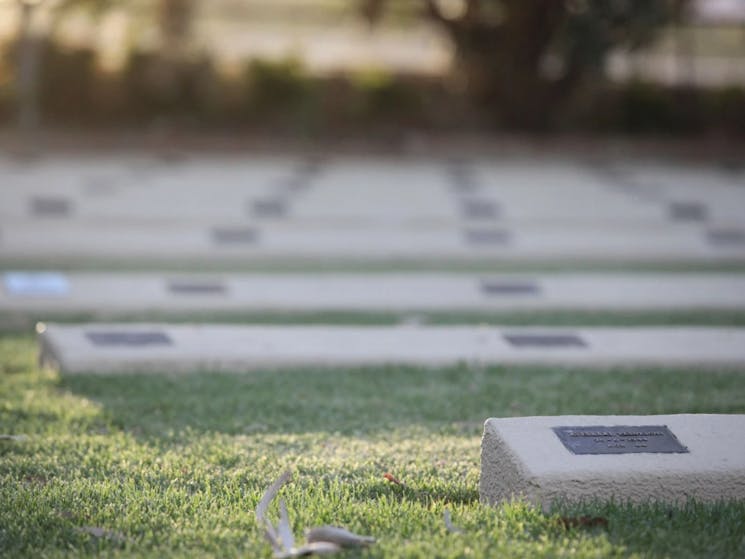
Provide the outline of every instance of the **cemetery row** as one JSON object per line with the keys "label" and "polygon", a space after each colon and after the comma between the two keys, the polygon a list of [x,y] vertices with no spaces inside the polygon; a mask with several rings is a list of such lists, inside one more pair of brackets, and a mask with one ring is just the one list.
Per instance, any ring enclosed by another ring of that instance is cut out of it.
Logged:
{"label": "cemetery row", "polygon": [[610,168],[598,168],[571,162],[550,162],[538,167],[525,162],[443,164],[416,160],[344,160],[300,163],[279,159],[202,159],[179,165],[153,166],[116,161],[44,160],[30,167],[0,164],[3,187],[0,191],[0,259],[27,260],[75,258],[145,260],[223,260],[236,263],[254,259],[498,259],[521,260],[566,259],[671,260],[712,261],[745,259],[745,229],[740,218],[745,212],[745,189],[738,178],[708,167],[681,170],[628,164]]}
{"label": "cemetery row", "polygon": [[370,312],[528,310],[650,310],[745,309],[745,274],[572,274],[524,275],[510,274],[488,275],[425,273],[391,274],[227,274],[212,276],[201,274],[5,272],[0,290],[0,310],[41,312],[60,311],[89,313],[167,311],[174,312],[195,310],[244,312],[257,311],[363,311]]}
{"label": "cemetery row", "polygon": [[697,366],[706,369],[745,366],[745,329],[688,327],[668,328],[547,328],[535,327],[507,328],[483,326],[286,326],[176,325],[152,324],[85,324],[81,325],[43,324],[38,325],[42,362],[59,368],[67,373],[152,372],[244,371],[267,367],[338,367],[401,364],[424,366],[443,366],[461,363],[486,364],[525,363],[582,366]]}

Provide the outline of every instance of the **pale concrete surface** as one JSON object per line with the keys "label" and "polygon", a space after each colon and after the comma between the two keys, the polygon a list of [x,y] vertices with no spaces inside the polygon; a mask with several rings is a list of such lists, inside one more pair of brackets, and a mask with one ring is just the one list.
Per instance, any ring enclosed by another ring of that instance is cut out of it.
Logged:
{"label": "pale concrete surface", "polygon": [[[94,273],[8,272],[0,278],[0,311],[59,311],[95,313],[165,311],[349,311],[394,312],[417,311],[610,310],[617,311],[650,310],[745,309],[745,274],[589,274],[515,275],[410,273],[406,274],[214,274]],[[172,284],[182,289],[173,291]]]}
{"label": "pale concrete surface", "polygon": [[[626,502],[665,502],[679,504],[689,499],[709,502],[721,500],[745,500],[745,415],[714,415],[682,414],[677,415],[621,416],[564,416],[501,418],[488,419],[485,423],[481,451],[480,497],[482,502],[494,504],[516,498],[547,508],[559,500],[577,501],[590,500]],[[565,426],[667,426],[683,446],[687,447],[689,453],[649,453],[585,455],[572,454],[551,428]]]}
{"label": "pale concrete surface", "polygon": [[[19,260],[63,258],[171,260],[206,259],[235,262],[247,259],[435,259],[518,260],[571,259],[584,260],[745,261],[745,189],[723,171],[709,166],[683,168],[679,165],[646,165],[625,161],[599,169],[579,161],[546,159],[475,160],[460,164],[428,158],[339,157],[313,163],[291,158],[194,156],[173,162],[131,157],[77,158],[44,158],[24,166],[0,159],[0,258]],[[254,242],[218,245],[211,235],[215,228],[253,228],[256,233]],[[472,232],[484,230],[498,242],[471,242]],[[711,230],[732,230],[725,242],[712,242]]]}
{"label": "pale concrete surface", "polygon": [[[265,367],[334,367],[388,364],[408,364],[424,366],[442,366],[465,362],[485,364],[511,364],[526,363],[579,366],[625,366],[642,365],[716,367],[742,367],[745,363],[745,329],[731,328],[506,328],[482,326],[462,326],[450,327],[405,325],[389,327],[315,326],[253,326],[134,324],[93,324],[75,325],[47,324],[39,336],[42,362],[57,363],[64,372],[89,372],[247,370]],[[153,334],[169,337],[170,343],[144,344],[95,345],[90,338],[91,333],[138,336]]]}
{"label": "pale concrete surface", "polygon": [[[69,257],[96,259],[115,258],[172,261],[191,259],[237,262],[253,259],[277,259],[316,260],[332,258],[355,260],[407,259],[412,261],[442,258],[449,259],[528,261],[559,259],[575,260],[704,261],[745,260],[745,239],[715,246],[708,240],[705,229],[690,225],[665,225],[642,227],[604,227],[600,229],[568,225],[512,228],[508,225],[448,227],[351,227],[343,229],[333,226],[305,227],[288,223],[271,223],[259,225],[235,221],[200,225],[166,222],[134,224],[108,223],[104,220],[64,222],[52,217],[42,225],[28,220],[3,223],[0,241],[0,257],[27,260]],[[215,229],[252,230],[256,235],[253,241],[221,244],[214,241],[213,233]],[[468,231],[501,232],[498,241],[471,242],[468,237]]]}

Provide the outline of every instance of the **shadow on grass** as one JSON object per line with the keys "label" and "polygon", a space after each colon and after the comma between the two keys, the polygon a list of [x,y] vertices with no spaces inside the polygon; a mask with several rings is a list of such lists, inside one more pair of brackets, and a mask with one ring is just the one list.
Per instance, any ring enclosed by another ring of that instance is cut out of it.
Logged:
{"label": "shadow on grass", "polygon": [[241,374],[220,373],[133,375],[63,375],[60,387],[99,403],[113,427],[147,438],[171,437],[185,430],[230,434],[326,432],[370,436],[382,435],[391,430],[415,427],[441,433],[478,435],[487,417],[576,414],[737,413],[745,412],[745,394],[742,390],[743,373],[738,371],[704,372],[646,368],[593,370],[538,367],[475,367],[463,365],[436,369],[391,366],[352,369],[263,371]]}

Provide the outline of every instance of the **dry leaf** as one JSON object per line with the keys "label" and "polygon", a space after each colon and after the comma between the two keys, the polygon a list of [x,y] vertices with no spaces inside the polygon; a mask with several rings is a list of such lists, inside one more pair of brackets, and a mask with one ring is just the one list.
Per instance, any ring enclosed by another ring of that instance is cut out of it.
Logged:
{"label": "dry leaf", "polygon": [[290,471],[284,471],[277,480],[268,487],[256,508],[255,514],[258,522],[264,525],[264,534],[276,555],[276,553],[284,552],[279,535],[272,524],[266,518],[266,512],[270,503],[274,499],[281,488],[291,480],[292,474]]}
{"label": "dry leaf", "polygon": [[306,535],[307,542],[325,542],[332,543],[344,548],[361,547],[375,543],[375,538],[367,536],[361,536],[350,531],[342,527],[330,526],[323,526],[310,529]]}
{"label": "dry leaf", "polygon": [[276,496],[280,489],[292,479],[292,472],[288,470],[282,473],[278,479],[267,488],[262,498],[256,508],[255,514],[257,519],[261,522],[265,522],[266,520],[265,516],[269,505]]}
{"label": "dry leaf", "polygon": [[447,508],[444,511],[444,519],[445,525],[448,531],[452,533],[465,533],[461,528],[456,527],[452,524],[450,512]]}
{"label": "dry leaf", "polygon": [[385,473],[383,477],[390,482],[403,487],[405,486],[404,483],[399,480],[394,476],[390,473]]}
{"label": "dry leaf", "polygon": [[290,524],[288,514],[284,500],[280,500],[279,504],[280,508],[280,519],[277,528],[280,541],[284,550],[292,550],[295,546],[294,538]]}

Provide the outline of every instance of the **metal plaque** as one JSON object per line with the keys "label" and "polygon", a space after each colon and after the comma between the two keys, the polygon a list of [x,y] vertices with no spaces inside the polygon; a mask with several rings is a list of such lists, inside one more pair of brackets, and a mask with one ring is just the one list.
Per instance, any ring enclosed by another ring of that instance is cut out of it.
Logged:
{"label": "metal plaque", "polygon": [[510,242],[511,236],[509,231],[497,229],[472,229],[465,231],[465,238],[468,243],[474,245],[504,245]]}
{"label": "metal plaque", "polygon": [[252,228],[214,228],[212,231],[212,235],[213,241],[217,244],[225,245],[236,244],[254,244],[258,239],[258,231]]}
{"label": "metal plaque", "polygon": [[88,339],[95,345],[100,346],[116,346],[135,347],[165,345],[173,345],[171,338],[166,333],[159,331],[90,331],[85,334]]}
{"label": "metal plaque", "polygon": [[286,214],[287,209],[284,201],[278,198],[267,198],[265,199],[254,200],[251,205],[251,212],[253,216],[260,217],[269,217],[273,218],[282,217]]}
{"label": "metal plaque", "polygon": [[498,217],[500,213],[500,209],[498,204],[490,200],[473,198],[461,200],[461,210],[464,216],[471,219],[494,219]]}
{"label": "metal plaque", "polygon": [[669,206],[669,214],[672,219],[682,221],[705,221],[708,216],[708,209],[704,204],[696,202],[672,202]]}
{"label": "metal plaque", "polygon": [[543,348],[578,347],[582,348],[587,347],[586,343],[580,336],[573,334],[533,334],[519,333],[517,334],[505,334],[504,338],[511,346],[519,348],[525,348],[538,347]]}
{"label": "metal plaque", "polygon": [[482,280],[480,285],[482,293],[489,295],[504,295],[508,296],[519,295],[529,295],[534,296],[540,294],[540,288],[535,282],[519,281],[489,280]]}
{"label": "metal plaque", "polygon": [[31,211],[33,215],[43,217],[63,217],[69,215],[71,207],[68,199],[59,197],[46,197],[40,196],[32,198],[31,203]]}
{"label": "metal plaque", "polygon": [[707,238],[710,244],[724,246],[735,245],[737,246],[745,244],[745,230],[739,229],[712,229],[707,232]]}
{"label": "metal plaque", "polygon": [[181,295],[223,295],[226,291],[225,285],[219,282],[199,281],[177,280],[171,280],[168,285],[168,289],[173,293]]}
{"label": "metal plaque", "polygon": [[644,426],[569,426],[553,427],[553,430],[567,449],[574,454],[617,454],[640,453],[689,453],[688,448],[682,445],[667,426]]}

